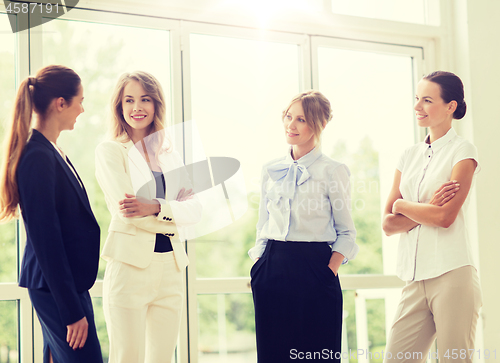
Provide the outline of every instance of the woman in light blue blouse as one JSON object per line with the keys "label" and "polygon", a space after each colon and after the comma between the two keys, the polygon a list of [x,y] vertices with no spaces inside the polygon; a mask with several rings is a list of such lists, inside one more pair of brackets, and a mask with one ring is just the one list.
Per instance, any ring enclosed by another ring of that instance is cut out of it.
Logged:
{"label": "woman in light blue blouse", "polygon": [[251,271],[253,295],[255,310],[258,363],[270,363],[294,361],[298,359],[325,361],[340,361],[342,314],[342,294],[338,276],[339,266],[356,256],[359,247],[355,244],[356,231],[350,214],[350,175],[348,167],[322,154],[318,142],[322,131],[331,118],[331,103],[318,91],[310,90],[297,95],[283,112],[283,123],[286,141],[291,147],[285,156],[265,164],[263,168],[261,196],[256,246],[249,251],[250,257],[256,261]]}

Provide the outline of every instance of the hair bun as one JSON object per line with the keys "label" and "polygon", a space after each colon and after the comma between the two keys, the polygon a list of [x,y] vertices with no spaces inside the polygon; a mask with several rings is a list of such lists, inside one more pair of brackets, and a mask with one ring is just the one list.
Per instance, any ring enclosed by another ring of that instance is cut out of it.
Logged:
{"label": "hair bun", "polygon": [[454,119],[459,120],[463,118],[465,116],[467,108],[465,100],[463,100],[459,103],[458,103],[457,107],[453,115],[453,117]]}

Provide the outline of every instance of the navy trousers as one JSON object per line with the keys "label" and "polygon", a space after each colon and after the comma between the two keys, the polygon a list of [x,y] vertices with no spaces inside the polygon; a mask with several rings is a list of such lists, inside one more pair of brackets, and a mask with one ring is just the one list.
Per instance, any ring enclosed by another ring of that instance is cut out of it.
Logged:
{"label": "navy trousers", "polygon": [[255,311],[257,350],[258,363],[272,363],[295,362],[302,359],[309,361],[328,362],[340,362],[342,322],[342,293],[339,279],[328,266],[332,251],[327,242],[286,242],[269,240],[264,253],[251,269],[251,282]]}
{"label": "navy trousers", "polygon": [[88,336],[85,344],[82,349],[73,350],[66,341],[67,333],[67,328],[63,323],[60,317],[57,305],[50,292],[48,291],[36,289],[29,289],[30,298],[33,305],[38,316],[42,329],[44,343],[43,362],[49,363],[49,353],[51,351],[54,363],[103,363],[100,345],[98,339],[94,319],[93,309],[89,291],[80,294],[80,300],[84,310],[88,323]]}

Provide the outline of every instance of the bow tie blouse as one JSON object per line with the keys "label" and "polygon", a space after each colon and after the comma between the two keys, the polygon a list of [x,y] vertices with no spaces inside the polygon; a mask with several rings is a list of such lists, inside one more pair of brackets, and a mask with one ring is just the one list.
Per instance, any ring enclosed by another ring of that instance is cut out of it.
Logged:
{"label": "bow tie blouse", "polygon": [[345,257],[344,263],[355,257],[358,251],[358,247],[355,242],[356,231],[351,217],[350,180],[350,173],[347,166],[333,160],[322,153],[317,147],[298,160],[293,160],[290,149],[286,156],[272,161],[264,165],[262,173],[261,199],[257,229],[257,238],[255,247],[249,250],[249,256],[253,259],[260,258],[264,251],[269,239],[294,242],[327,242],[332,247],[332,251],[337,251]]}

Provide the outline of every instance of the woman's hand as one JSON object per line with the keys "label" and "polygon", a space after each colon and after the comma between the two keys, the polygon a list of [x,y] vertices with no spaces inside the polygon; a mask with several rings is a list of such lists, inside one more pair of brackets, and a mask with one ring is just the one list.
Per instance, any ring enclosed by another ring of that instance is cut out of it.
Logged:
{"label": "woman's hand", "polygon": [[400,215],[401,213],[398,212],[398,207],[401,202],[403,201],[405,201],[401,198],[394,200],[392,207],[392,214],[396,215]]}
{"label": "woman's hand", "polygon": [[445,183],[438,188],[435,192],[429,203],[430,204],[438,206],[443,206],[453,198],[456,194],[456,193],[460,188],[460,184],[455,180],[445,182]]}
{"label": "woman's hand", "polygon": [[88,322],[85,316],[82,319],[74,323],[67,326],[67,341],[70,347],[74,350],[83,348],[86,342],[88,334]]}
{"label": "woman's hand", "polygon": [[192,198],[194,194],[192,191],[192,189],[190,189],[186,191],[184,187],[179,191],[179,192],[176,198],[177,201],[184,201]]}
{"label": "woman's hand", "polygon": [[[429,204],[441,207],[451,200],[456,194],[456,193],[460,188],[460,184],[456,180],[452,180],[444,183],[435,191],[431,199],[428,204]],[[401,198],[394,201],[392,209],[392,213],[395,215],[401,214],[400,212],[402,205],[406,202]]]}
{"label": "woman's hand", "polygon": [[123,215],[123,216],[128,218],[133,217],[142,217],[156,214],[160,212],[160,203],[156,200],[149,200],[145,198],[141,197],[137,197],[133,195],[129,194],[125,194],[126,198],[120,201],[119,202],[119,208]]}
{"label": "woman's hand", "polygon": [[338,273],[339,268],[343,261],[345,257],[341,253],[334,251],[330,259],[328,266],[333,272],[337,277]]}

